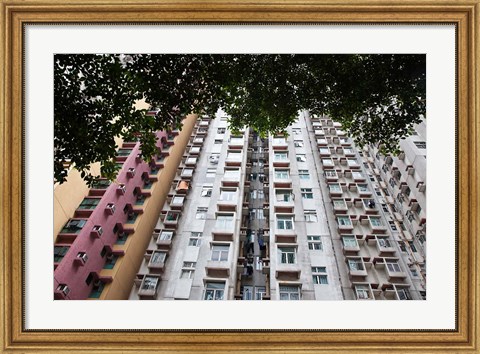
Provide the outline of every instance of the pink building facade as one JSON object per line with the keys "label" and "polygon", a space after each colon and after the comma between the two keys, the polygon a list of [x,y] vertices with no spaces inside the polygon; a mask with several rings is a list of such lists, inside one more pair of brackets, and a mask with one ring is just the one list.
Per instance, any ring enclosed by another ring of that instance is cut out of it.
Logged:
{"label": "pink building facade", "polygon": [[106,180],[101,180],[93,186],[76,210],[73,216],[65,225],[56,238],[54,246],[54,298],[73,300],[78,299],[99,298],[105,286],[113,280],[111,276],[102,275],[102,269],[112,269],[117,261],[123,257],[125,252],[122,246],[133,233],[136,219],[143,213],[143,203],[151,194],[152,185],[157,182],[157,174],[164,166],[163,162],[178,132],[168,133],[158,131],[158,152],[153,163],[147,165],[140,157],[140,142],[124,142],[117,152],[116,162],[121,165],[116,181],[111,183]]}

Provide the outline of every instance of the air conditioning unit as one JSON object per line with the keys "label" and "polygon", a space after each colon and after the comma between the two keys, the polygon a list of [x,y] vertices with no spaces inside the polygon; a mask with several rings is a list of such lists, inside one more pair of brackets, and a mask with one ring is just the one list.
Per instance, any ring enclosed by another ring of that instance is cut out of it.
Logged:
{"label": "air conditioning unit", "polygon": [[99,237],[101,236],[103,232],[103,228],[99,225],[95,225],[92,229],[91,234],[92,236]]}
{"label": "air conditioning unit", "polygon": [[108,203],[106,206],[105,210],[107,214],[113,215],[115,211],[115,205],[112,203]]}
{"label": "air conditioning unit", "polygon": [[135,168],[129,168],[127,171],[127,176],[131,178],[133,178],[135,175]]}
{"label": "air conditioning unit", "polygon": [[126,186],[124,184],[120,184],[117,188],[117,194],[121,195],[125,195],[126,191]]}
{"label": "air conditioning unit", "polygon": [[66,297],[69,293],[70,291],[69,287],[65,284],[60,284],[57,288],[56,290],[60,292],[62,295]]}
{"label": "air conditioning unit", "polygon": [[76,262],[82,265],[83,265],[87,262],[88,258],[86,252],[79,252],[77,255]]}

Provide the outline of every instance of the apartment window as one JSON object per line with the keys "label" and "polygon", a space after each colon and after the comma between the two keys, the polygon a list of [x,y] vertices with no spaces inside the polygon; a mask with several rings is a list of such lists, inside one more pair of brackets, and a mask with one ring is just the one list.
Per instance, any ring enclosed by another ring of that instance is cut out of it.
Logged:
{"label": "apartment window", "polygon": [[283,137],[274,137],[273,140],[273,144],[277,145],[278,144],[286,144],[286,139]]}
{"label": "apartment window", "polygon": [[280,259],[280,263],[285,264],[295,264],[296,262],[296,248],[294,247],[278,247],[278,258]]}
{"label": "apartment window", "polygon": [[166,259],[167,255],[167,253],[166,252],[154,251],[151,256],[149,264],[155,264],[164,263]]}
{"label": "apartment window", "polygon": [[351,271],[360,271],[364,270],[364,266],[363,263],[360,258],[349,258],[348,261],[348,266]]}
{"label": "apartment window", "polygon": [[203,235],[201,232],[191,232],[191,234],[189,240],[189,246],[199,247],[201,244],[201,239]]}
{"label": "apartment window", "polygon": [[180,277],[182,279],[193,279],[194,274],[196,265],[196,262],[183,262],[183,264]]}
{"label": "apartment window", "polygon": [[398,244],[401,251],[405,253],[406,252],[407,252],[405,244],[403,241],[398,241]]}
{"label": "apartment window", "polygon": [[69,250],[70,246],[54,246],[54,262],[56,263],[61,262],[61,261]]}
{"label": "apartment window", "polygon": [[153,290],[157,287],[159,279],[158,277],[146,276],[145,275],[141,288],[141,290]]}
{"label": "apartment window", "polygon": [[357,247],[358,244],[355,236],[353,235],[344,235],[346,236],[342,236],[342,242],[344,247],[347,248],[353,248]]}
{"label": "apartment window", "polygon": [[364,177],[364,176],[361,172],[355,171],[352,172],[352,177],[355,179],[363,179]]}
{"label": "apartment window", "polygon": [[300,300],[300,287],[298,286],[290,286],[280,285],[279,290],[280,296],[280,300]]}
{"label": "apartment window", "polygon": [[223,143],[223,139],[215,139],[214,142],[214,144],[222,144]]}
{"label": "apartment window", "polygon": [[381,237],[380,237],[376,239],[380,248],[391,248],[392,246],[390,242],[387,238]]}
{"label": "apartment window", "polygon": [[275,178],[278,179],[288,179],[289,177],[289,170],[287,169],[275,169]]}
{"label": "apartment window", "polygon": [[284,161],[288,160],[288,154],[285,152],[275,152],[274,155],[274,160],[279,161]]}
{"label": "apartment window", "polygon": [[93,189],[104,189],[108,188],[108,187],[111,183],[111,181],[104,179],[99,179],[94,182],[91,187]]}
{"label": "apartment window", "polygon": [[211,260],[214,261],[226,261],[228,260],[229,250],[229,245],[213,245],[212,247],[212,251]]}
{"label": "apartment window", "polygon": [[121,245],[125,244],[128,237],[128,234],[126,232],[123,232],[119,233],[116,241],[115,244],[120,245]]}
{"label": "apartment window", "polygon": [[366,285],[356,285],[355,288],[355,290],[357,298],[358,299],[364,300],[365,299],[370,299],[370,291],[368,286]]}
{"label": "apartment window", "polygon": [[358,190],[361,192],[367,192],[368,190],[368,185],[366,184],[357,184]]}
{"label": "apartment window", "polygon": [[354,150],[352,148],[346,147],[344,149],[344,154],[353,154],[354,152]]}
{"label": "apartment window", "polygon": [[229,151],[227,154],[227,161],[233,161],[238,162],[242,160],[242,154],[241,152],[233,151]]}
{"label": "apartment window", "polygon": [[126,156],[130,155],[130,154],[132,150],[133,149],[122,149],[124,148],[117,150],[117,156]]}
{"label": "apartment window", "polygon": [[314,210],[305,210],[304,213],[305,217],[305,221],[308,222],[316,222],[318,221],[317,212]]}
{"label": "apartment window", "polygon": [[326,267],[322,267],[324,266],[320,267],[312,267],[312,271],[313,283],[316,284],[328,284],[327,274]]}
{"label": "apartment window", "polygon": [[306,155],[304,154],[297,154],[296,157],[296,161],[301,162],[306,162],[307,158],[306,160]]}
{"label": "apartment window", "polygon": [[198,207],[196,211],[196,219],[200,219],[202,220],[206,219],[207,215],[208,208],[204,207]]}
{"label": "apartment window", "polygon": [[159,236],[158,235],[159,240],[162,240],[167,241],[172,239],[173,235],[173,231],[165,231],[165,230],[161,232]]}
{"label": "apartment window", "polygon": [[227,230],[233,228],[234,219],[233,218],[233,214],[218,214],[216,220],[215,228],[220,229]]}
{"label": "apartment window", "polygon": [[206,178],[215,178],[216,172],[216,168],[208,168],[206,174]]}
{"label": "apartment window", "polygon": [[299,178],[302,179],[310,179],[310,175],[308,170],[299,170]]}
{"label": "apartment window", "polygon": [[342,191],[342,190],[339,184],[337,183],[333,184],[330,184],[328,185],[330,192],[337,193]]}
{"label": "apartment window", "polygon": [[119,257],[120,256],[116,255],[110,254],[112,255],[108,256],[105,264],[103,267],[103,269],[113,269]]}
{"label": "apartment window", "polygon": [[346,203],[344,199],[332,199],[333,205],[335,209],[345,209],[347,207]]}
{"label": "apartment window", "polygon": [[277,215],[277,229],[284,230],[293,230],[293,216],[287,215]]}
{"label": "apartment window", "polygon": [[320,236],[307,236],[308,246],[309,250],[323,250],[323,245]]}
{"label": "apartment window", "polygon": [[321,155],[330,155],[330,149],[326,147],[322,147],[318,149],[320,150],[319,151]]}
{"label": "apartment window", "polygon": [[389,272],[400,272],[402,271],[397,261],[395,260],[386,260],[386,265]]}
{"label": "apartment window", "polygon": [[86,223],[86,220],[78,219],[72,219],[65,225],[61,231],[61,233],[76,233],[80,232],[80,231]]}
{"label": "apartment window", "polygon": [[389,212],[389,210],[386,204],[382,203],[381,205],[384,212]]}
{"label": "apartment window", "polygon": [[301,133],[301,129],[299,128],[292,128],[292,131],[294,135],[300,135]]}
{"label": "apartment window", "polygon": [[217,129],[217,133],[220,134],[225,134],[226,129],[222,127],[221,127]]}
{"label": "apartment window", "polygon": [[203,185],[201,195],[203,197],[211,197],[212,193],[213,187],[212,185]]}
{"label": "apartment window", "polygon": [[100,198],[84,198],[82,202],[80,204],[78,208],[79,209],[95,209],[95,208],[98,204],[100,200]]}
{"label": "apartment window", "polygon": [[351,220],[349,216],[338,216],[337,219],[338,224],[341,226],[351,226],[352,224]]}
{"label": "apartment window", "polygon": [[409,267],[409,269],[411,273],[412,277],[418,277],[419,275],[418,276],[418,271],[414,268],[413,267]]}
{"label": "apartment window", "polygon": [[215,165],[217,165],[219,161],[220,156],[221,155],[217,153],[213,153],[209,156],[209,160],[210,164]]}
{"label": "apartment window", "polygon": [[392,231],[397,231],[397,228],[394,221],[390,220],[388,222],[390,227]]}
{"label": "apartment window", "polygon": [[417,148],[422,149],[426,149],[426,142],[424,141],[415,141],[414,144],[415,144]]}
{"label": "apartment window", "polygon": [[253,300],[253,287],[251,286],[243,286],[242,289],[242,300]]}
{"label": "apartment window", "polygon": [[239,180],[240,178],[240,169],[225,169],[224,172],[224,178],[231,179]]}
{"label": "apartment window", "polygon": [[303,199],[313,199],[313,193],[311,188],[301,188],[301,194]]}
{"label": "apartment window", "polygon": [[416,246],[415,246],[413,241],[408,241],[408,243],[412,252],[417,252]]}
{"label": "apartment window", "polygon": [[417,204],[417,206],[415,210],[416,214],[419,215],[420,215],[422,208],[421,209],[420,205]]}
{"label": "apartment window", "polygon": [[205,293],[204,300],[223,300],[224,297],[224,293],[225,283],[221,282],[207,282],[205,286]]}
{"label": "apartment window", "polygon": [[412,300],[412,298],[407,288],[400,288],[402,289],[397,289],[397,296],[399,300]]}
{"label": "apartment window", "polygon": [[395,187],[397,183],[395,179],[394,178],[390,178],[389,181],[390,186],[393,188]]}
{"label": "apartment window", "polygon": [[296,147],[300,147],[299,148],[304,146],[304,145],[303,141],[299,140],[295,140],[294,142],[294,146]]}
{"label": "apartment window", "polygon": [[266,297],[266,288],[264,287],[255,287],[255,300],[262,300],[265,295]]}
{"label": "apartment window", "polygon": [[232,145],[243,145],[244,141],[244,140],[243,136],[231,136],[229,140]]}
{"label": "apartment window", "polygon": [[333,170],[326,170],[325,172],[324,170],[324,174],[326,178],[330,177],[335,178],[337,177],[337,172]]}
{"label": "apartment window", "polygon": [[382,226],[382,223],[380,218],[376,217],[370,217],[370,221],[371,225],[377,227]]}
{"label": "apartment window", "polygon": [[224,201],[234,201],[237,193],[235,189],[221,189],[219,200]]}
{"label": "apartment window", "polygon": [[289,202],[293,200],[293,197],[292,190],[286,189],[277,189],[276,191],[275,189],[276,200],[279,202]]}

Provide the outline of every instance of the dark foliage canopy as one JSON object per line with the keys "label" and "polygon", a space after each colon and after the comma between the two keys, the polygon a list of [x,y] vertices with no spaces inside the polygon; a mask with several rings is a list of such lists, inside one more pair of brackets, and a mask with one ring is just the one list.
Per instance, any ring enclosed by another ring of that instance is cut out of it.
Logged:
{"label": "dark foliage canopy", "polygon": [[[100,162],[102,176],[113,180],[116,174],[116,147],[114,138],[118,136],[127,141],[141,140],[143,158],[148,161],[155,153],[155,131],[181,128],[181,120],[189,113],[205,114],[213,116],[220,107],[231,116],[230,127],[237,130],[247,125],[261,134],[281,132],[296,119],[300,110],[309,110],[312,114],[327,115],[339,123],[358,145],[379,144],[385,153],[398,151],[399,140],[409,135],[413,127],[425,117],[426,97],[426,55],[299,55],[279,54],[257,55],[142,55],[138,54],[118,55],[63,54],[54,56],[54,131],[55,135],[54,176],[56,182],[64,182],[68,172],[64,165],[67,161],[80,171],[87,182],[91,183],[97,178],[89,173],[91,163]],[[154,116],[147,116],[145,111],[134,106],[142,98],[158,113]]]}

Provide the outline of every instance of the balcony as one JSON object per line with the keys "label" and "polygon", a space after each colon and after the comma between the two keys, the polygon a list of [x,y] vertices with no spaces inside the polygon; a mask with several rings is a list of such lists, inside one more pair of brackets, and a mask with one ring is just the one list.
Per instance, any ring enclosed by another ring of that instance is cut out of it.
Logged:
{"label": "balcony", "polygon": [[228,278],[230,275],[230,262],[226,261],[225,261],[208,260],[205,268],[206,274],[208,277],[217,278]]}
{"label": "balcony", "polygon": [[228,166],[237,166],[237,167],[241,166],[243,158],[243,154],[241,152],[233,151],[229,150],[231,151],[228,151],[227,156],[225,161],[225,165]]}
{"label": "balcony", "polygon": [[190,147],[190,148],[188,152],[191,155],[199,155],[199,154],[201,150],[201,146],[194,146]]}
{"label": "balcony", "polygon": [[345,255],[358,253],[360,251],[360,247],[357,241],[357,238],[353,235],[343,235],[342,238],[343,252]]}
{"label": "balcony", "polygon": [[363,209],[364,213],[368,215],[374,214],[378,214],[378,209],[374,200],[372,199],[362,199]]}
{"label": "balcony", "polygon": [[160,273],[164,271],[165,263],[168,256],[168,252],[163,250],[147,250],[145,254],[145,258],[148,262],[147,267],[148,267],[150,272],[155,273]]}
{"label": "balcony", "polygon": [[188,193],[191,187],[190,186],[190,182],[186,180],[179,180],[176,185],[175,190],[177,193],[178,194],[184,194],[184,195]]}
{"label": "balcony", "polygon": [[141,281],[138,291],[138,295],[141,299],[144,298],[156,298],[159,285],[161,280],[160,276],[149,275],[145,275]]}
{"label": "balcony", "polygon": [[183,210],[184,205],[186,201],[186,197],[183,195],[179,195],[175,194],[171,199],[169,204],[171,209],[174,210]]}
{"label": "balcony", "polygon": [[171,210],[166,212],[163,222],[164,225],[168,227],[176,228],[176,227],[181,216],[181,212],[179,211]]}
{"label": "balcony", "polygon": [[195,171],[194,168],[186,167],[181,170],[180,176],[182,179],[189,180],[193,177],[194,171]]}
{"label": "balcony", "polygon": [[185,163],[184,161],[185,166],[193,167],[196,166],[198,159],[198,158],[194,156],[190,156],[186,158]]}
{"label": "balcony", "polygon": [[349,271],[350,278],[361,277],[363,278],[368,276],[368,274],[364,263],[362,259],[363,258],[347,258],[347,264]]}
{"label": "balcony", "polygon": [[157,248],[162,249],[170,249],[172,244],[172,240],[174,236],[175,232],[175,230],[170,230],[168,229],[158,230],[159,229],[155,230],[152,236],[156,242]]}
{"label": "balcony", "polygon": [[394,282],[399,280],[400,279],[405,279],[407,275],[403,271],[398,263],[398,260],[394,259],[394,260],[385,259],[385,263],[387,274],[389,281]]}
{"label": "balcony", "polygon": [[232,149],[242,149],[244,145],[245,142],[243,137],[237,137],[231,136],[229,141],[228,144],[229,148]]}
{"label": "balcony", "polygon": [[273,150],[277,151],[278,150],[287,150],[288,148],[288,144],[285,138],[283,137],[274,137],[272,140],[272,146]]}
{"label": "balcony", "polygon": [[192,141],[192,144],[195,146],[203,146],[204,138],[202,137],[194,137]]}
{"label": "balcony", "polygon": [[370,228],[372,233],[377,234],[382,234],[386,233],[387,229],[387,227],[385,226],[380,218],[381,217],[369,217]]}

